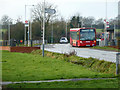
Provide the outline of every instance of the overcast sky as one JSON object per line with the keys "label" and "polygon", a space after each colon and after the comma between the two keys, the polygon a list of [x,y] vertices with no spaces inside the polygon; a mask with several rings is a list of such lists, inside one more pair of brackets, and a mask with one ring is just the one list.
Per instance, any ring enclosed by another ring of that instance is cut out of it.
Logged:
{"label": "overcast sky", "polygon": [[[50,3],[52,3],[56,6],[57,6],[58,11],[59,15],[65,18],[66,19],[70,18],[73,15],[78,14],[78,13],[84,17],[92,16],[96,18],[96,19],[101,18],[105,18],[106,14],[105,11],[106,13],[106,0],[44,0]],[[37,5],[37,3],[45,1],[43,0],[0,0],[0,20],[3,15],[8,15],[10,18],[14,19],[18,19],[16,18],[21,17],[24,22],[25,14],[25,5]],[[118,1],[120,0],[107,0],[108,4],[107,5],[107,15],[108,19],[116,17],[118,13]],[[30,11],[30,8],[27,8],[27,11]],[[27,13],[29,18],[30,15],[31,14]]]}

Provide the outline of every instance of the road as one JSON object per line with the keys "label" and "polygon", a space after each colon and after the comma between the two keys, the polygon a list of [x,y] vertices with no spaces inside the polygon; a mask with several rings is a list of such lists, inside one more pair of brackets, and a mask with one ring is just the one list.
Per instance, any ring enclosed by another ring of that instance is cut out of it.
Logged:
{"label": "road", "polygon": [[69,44],[48,44],[50,45],[45,45],[45,50],[53,52],[62,53],[67,53],[71,52],[75,50],[75,52],[78,54],[76,55],[82,57],[87,58],[91,57],[96,58],[100,60],[103,60],[111,62],[116,62],[116,53],[118,52],[110,51],[96,50],[97,49],[83,48],[73,47]]}

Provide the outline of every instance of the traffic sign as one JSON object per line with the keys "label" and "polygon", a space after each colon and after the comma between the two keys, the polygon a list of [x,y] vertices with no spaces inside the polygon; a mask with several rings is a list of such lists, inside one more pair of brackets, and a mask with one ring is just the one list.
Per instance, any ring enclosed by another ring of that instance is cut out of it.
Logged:
{"label": "traffic sign", "polygon": [[104,21],[106,25],[106,28],[109,28],[109,21],[108,21],[105,19]]}
{"label": "traffic sign", "polygon": [[56,10],[54,9],[45,8],[45,13],[54,14],[56,13]]}
{"label": "traffic sign", "polygon": [[28,23],[27,19],[25,22],[26,23]]}
{"label": "traffic sign", "polygon": [[109,28],[109,22],[106,22],[106,27]]}
{"label": "traffic sign", "polygon": [[25,23],[25,27],[28,27],[29,25],[29,23],[26,19]]}

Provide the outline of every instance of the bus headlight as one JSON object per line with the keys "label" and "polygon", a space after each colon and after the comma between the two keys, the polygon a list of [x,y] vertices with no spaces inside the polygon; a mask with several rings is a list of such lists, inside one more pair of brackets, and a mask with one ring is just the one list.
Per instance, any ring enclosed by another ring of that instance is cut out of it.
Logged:
{"label": "bus headlight", "polygon": [[96,43],[96,41],[93,42]]}
{"label": "bus headlight", "polygon": [[79,42],[82,43],[82,41]]}

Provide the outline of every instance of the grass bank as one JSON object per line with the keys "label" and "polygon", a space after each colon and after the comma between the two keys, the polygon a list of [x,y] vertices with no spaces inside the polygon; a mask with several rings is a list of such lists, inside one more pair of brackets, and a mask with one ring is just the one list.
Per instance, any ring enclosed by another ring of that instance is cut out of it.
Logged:
{"label": "grass bank", "polygon": [[119,49],[114,48],[110,47],[105,47],[107,46],[102,47],[98,46],[95,46],[91,48],[94,49],[98,49],[110,51],[114,51],[118,52]]}
{"label": "grass bank", "polygon": [[101,29],[96,29],[97,34],[98,33],[103,32],[103,30]]}
{"label": "grass bank", "polygon": [[[84,58],[73,55],[75,54],[75,52],[71,52],[68,54],[62,54],[56,53],[45,51],[45,56],[50,57],[55,59],[59,59],[65,61],[76,64],[80,66],[82,66],[90,70],[97,71],[95,72],[108,73],[114,75],[115,75],[116,71],[116,64],[111,62],[108,62],[103,60],[99,60],[91,57],[89,58]],[[40,50],[35,50],[37,51],[33,51],[32,54],[34,55],[38,55],[42,56],[42,51]]]}
{"label": "grass bank", "polygon": [[[90,68],[86,68],[81,65],[77,65],[72,63],[69,63],[62,59],[64,55],[57,54],[52,56],[51,55],[55,53],[49,53],[51,52],[45,53],[49,57],[44,57],[44,58],[38,54],[40,54],[42,52],[39,50],[36,51],[34,51],[32,54],[22,53],[16,53],[5,51],[2,52],[2,80],[5,81],[34,81],[45,80],[62,79],[79,78],[90,78],[107,77],[114,77],[114,76],[113,72],[112,74],[106,73],[102,73],[97,71],[91,70],[88,69]],[[38,53],[39,51],[40,53]],[[35,54],[36,52],[37,54]],[[51,56],[50,58],[49,56]],[[55,57],[57,58],[54,58]]]}
{"label": "grass bank", "polygon": [[25,83],[19,84],[11,84],[4,87],[9,88],[118,88],[118,80],[116,79],[110,80],[112,79],[108,80],[98,80],[84,81],[73,81],[59,82],[50,82],[38,83],[32,84],[34,83],[29,84]]}

